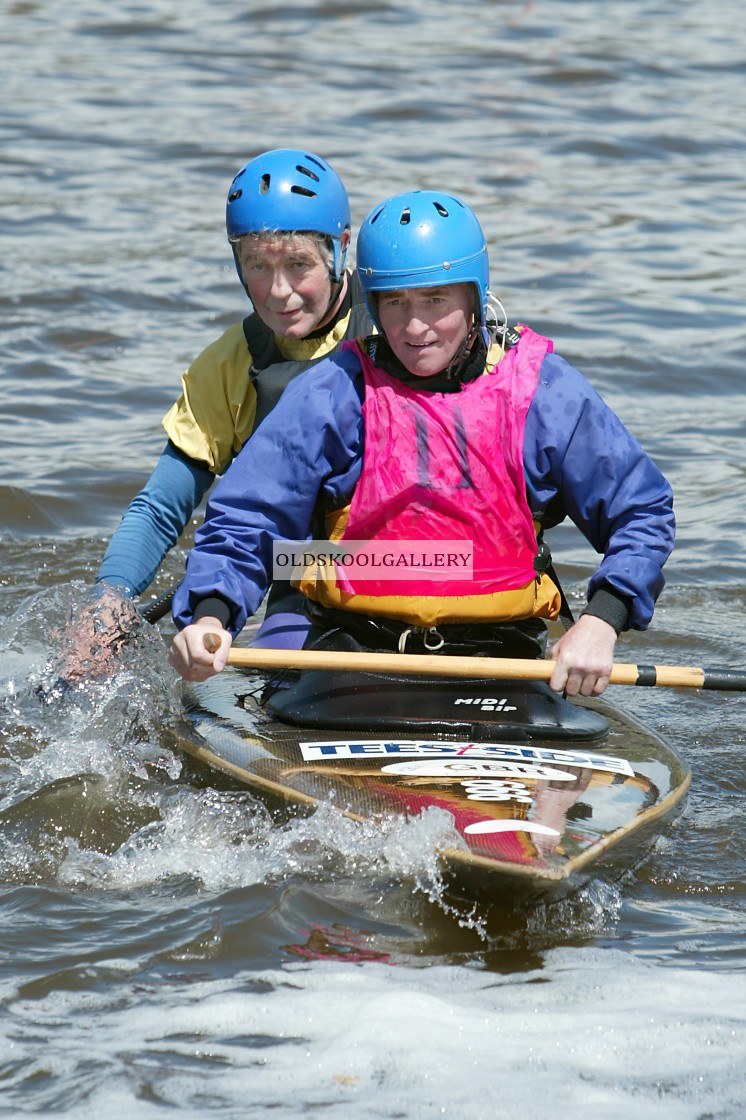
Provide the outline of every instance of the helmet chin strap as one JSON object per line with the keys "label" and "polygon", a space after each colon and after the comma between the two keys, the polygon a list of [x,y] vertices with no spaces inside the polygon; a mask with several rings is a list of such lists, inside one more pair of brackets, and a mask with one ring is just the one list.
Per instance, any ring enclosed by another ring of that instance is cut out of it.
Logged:
{"label": "helmet chin strap", "polygon": [[331,295],[326,309],[319,323],[325,323],[332,317],[335,306],[339,300],[340,296],[343,291],[345,282],[345,275],[343,272],[338,281],[330,272],[331,288]]}
{"label": "helmet chin strap", "polygon": [[447,379],[458,378],[471,349],[473,342],[477,335],[479,330],[479,325],[475,317],[466,337],[449,364],[443,371]]}
{"label": "helmet chin strap", "polygon": [[[501,344],[504,349],[507,330],[507,315],[501,300],[492,292],[487,289],[484,311],[485,324],[489,337],[488,349],[495,341],[499,332],[501,336]],[[458,378],[481,325],[481,314],[475,314],[472,324],[466,338],[444,372],[447,379]],[[494,318],[489,313],[494,313]]]}
{"label": "helmet chin strap", "polygon": [[344,289],[346,274],[345,267],[347,252],[347,247],[337,249],[334,239],[330,238],[333,255],[333,263],[329,270],[329,274],[331,285],[331,294],[322,322],[331,316],[334,307]]}

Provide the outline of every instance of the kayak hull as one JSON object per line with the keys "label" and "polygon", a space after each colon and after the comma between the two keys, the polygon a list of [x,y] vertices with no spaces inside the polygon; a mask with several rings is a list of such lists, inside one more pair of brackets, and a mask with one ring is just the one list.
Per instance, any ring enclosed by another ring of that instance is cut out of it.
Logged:
{"label": "kayak hull", "polygon": [[452,891],[470,898],[511,899],[519,895],[560,896],[578,888],[591,874],[616,874],[638,861],[666,820],[680,807],[690,782],[690,772],[667,743],[635,718],[603,701],[571,701],[555,695],[542,682],[417,678],[377,674],[310,671],[289,686],[274,690],[260,674],[226,672],[187,690],[187,710],[193,729],[180,746],[194,759],[248,787],[271,806],[283,806],[293,812],[312,812],[321,801],[360,821],[396,816],[411,819],[431,807],[446,811],[453,819],[453,843],[438,852]]}

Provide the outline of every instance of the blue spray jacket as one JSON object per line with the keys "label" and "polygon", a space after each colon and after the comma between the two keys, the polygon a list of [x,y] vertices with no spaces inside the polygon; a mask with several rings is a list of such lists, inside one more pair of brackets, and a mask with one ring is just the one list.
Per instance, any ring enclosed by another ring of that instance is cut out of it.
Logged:
{"label": "blue spray jacket", "polygon": [[[173,617],[180,629],[191,622],[198,602],[216,595],[230,605],[232,616],[228,628],[235,636],[257,609],[271,581],[273,540],[306,540],[319,510],[337,510],[349,502],[361,472],[364,441],[362,406],[364,383],[359,358],[349,350],[323,361],[294,381],[215,487],[187,562],[186,577],[174,596]],[[602,558],[588,585],[588,597],[605,587],[629,603],[629,627],[642,630],[648,626],[664,581],[662,569],[673,547],[675,532],[672,489],[652,460],[582,375],[556,353],[545,356],[536,392],[526,418],[524,464],[529,506],[547,528],[569,516]]]}

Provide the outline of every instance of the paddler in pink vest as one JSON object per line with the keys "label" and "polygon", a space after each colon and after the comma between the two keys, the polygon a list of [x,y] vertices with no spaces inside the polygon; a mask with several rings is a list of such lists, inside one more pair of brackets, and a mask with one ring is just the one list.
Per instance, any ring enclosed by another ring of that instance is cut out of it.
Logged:
{"label": "paddler in pink vest", "polygon": [[[291,559],[313,623],[306,647],[531,657],[546,655],[546,621],[558,618],[563,601],[543,544],[543,533],[569,515],[602,558],[588,584],[587,603],[553,648],[552,688],[573,695],[599,695],[607,686],[617,635],[625,629],[646,629],[664,582],[662,569],[674,543],[673,499],[668,483],[628,430],[576,369],[554,352],[552,342],[522,324],[511,327],[500,302],[490,293],[487,246],[480,224],[465,202],[442,191],[416,191],[391,198],[372,209],[357,237],[357,264],[368,308],[380,334],[353,342],[293,382],[214,491],[173,605],[178,630],[169,659],[185,679],[201,680],[224,668],[230,643],[260,604],[282,557]],[[204,648],[208,631],[221,637],[217,652]]]}

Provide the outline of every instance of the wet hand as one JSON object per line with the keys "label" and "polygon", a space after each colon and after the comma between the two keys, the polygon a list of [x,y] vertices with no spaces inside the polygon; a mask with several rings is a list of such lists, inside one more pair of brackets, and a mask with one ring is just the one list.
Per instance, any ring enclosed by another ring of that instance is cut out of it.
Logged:
{"label": "wet hand", "polygon": [[117,669],[120,652],[127,641],[141,632],[144,624],[133,603],[113,587],[99,585],[95,591],[95,599],[73,612],[66,628],[49,635],[56,647],[53,669],[60,681],[69,684],[76,684],[90,677],[100,677]]}
{"label": "wet hand", "polygon": [[196,682],[205,680],[219,672],[225,667],[233,639],[217,618],[207,617],[186,627],[174,637],[169,653],[169,663],[185,680]]}
{"label": "wet hand", "polygon": [[552,689],[570,696],[600,696],[607,687],[612,667],[617,635],[612,626],[600,619],[589,615],[584,615],[555,643],[549,655],[556,663],[549,684]]}

